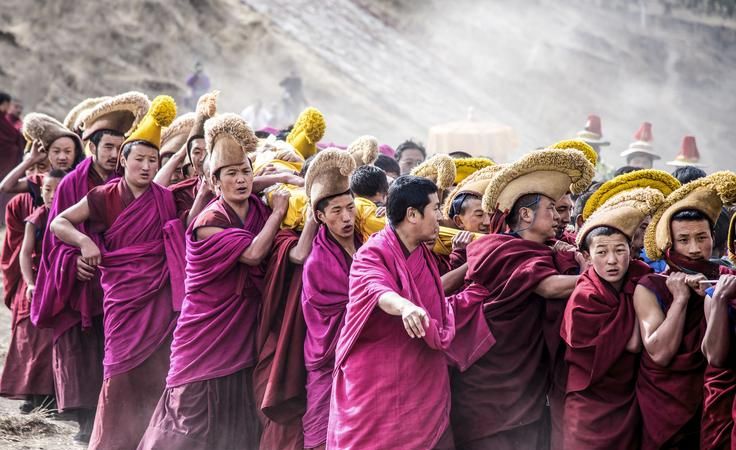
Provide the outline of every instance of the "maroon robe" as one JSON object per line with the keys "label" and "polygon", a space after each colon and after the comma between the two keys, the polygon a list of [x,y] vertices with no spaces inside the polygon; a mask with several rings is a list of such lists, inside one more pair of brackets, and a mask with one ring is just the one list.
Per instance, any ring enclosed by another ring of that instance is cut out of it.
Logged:
{"label": "maroon robe", "polygon": [[304,363],[304,342],[306,327],[301,309],[302,266],[292,264],[289,260],[289,251],[298,243],[298,235],[292,230],[281,230],[276,236],[273,249],[268,261],[261,314],[258,325],[256,341],[258,360],[254,374],[255,393],[264,427],[260,445],[260,449],[304,449],[301,419],[306,407],[306,371]]}
{"label": "maroon robe", "polygon": [[[636,392],[643,420],[642,448],[646,450],[679,445],[683,448],[696,448],[699,444],[699,433],[703,396],[704,375],[706,367],[706,361],[701,351],[701,345],[706,327],[703,306],[704,298],[692,292],[687,305],[682,341],[670,364],[666,367],[662,367],[653,361],[646,351],[642,352],[639,376],[637,381]],[[639,284],[653,292],[665,315],[673,301],[673,297],[666,285],[666,277],[654,274],[643,277]]]}
{"label": "maroon robe", "polygon": [[496,341],[495,345],[463,373],[452,373],[452,424],[456,445],[466,448],[534,448],[543,440],[541,422],[545,406],[550,367],[543,331],[545,300],[533,291],[543,279],[559,273],[554,263],[552,250],[546,245],[532,242],[510,234],[491,234],[475,240],[467,247],[468,267],[466,281],[483,286],[489,294],[483,306],[486,319]]}
{"label": "maroon robe", "polygon": [[[0,114],[0,179],[4,178],[13,168],[21,162],[25,144],[25,140],[22,134],[13,123],[9,119],[7,114]],[[7,205],[15,194],[0,193],[0,211],[5,211]],[[4,217],[0,217],[0,223],[5,224]]]}
{"label": "maroon robe", "polygon": [[[138,198],[134,197],[124,179],[96,188],[87,193],[90,216],[87,222],[90,232],[101,235],[101,282],[105,290],[104,303],[105,340],[104,379],[90,443],[90,449],[135,448],[143,435],[159,398],[165,387],[165,380],[169,367],[169,346],[176,319],[171,292],[164,229],[171,222],[178,222],[172,194],[153,182]],[[135,269],[142,272],[133,277]]]}
{"label": "maroon robe", "polygon": [[[26,297],[26,282],[21,279],[12,302],[12,322],[11,337],[0,383],[0,395],[12,398],[24,399],[31,395],[53,395],[54,391],[52,364],[52,348],[53,332],[48,329],[38,329],[30,321],[30,302]],[[36,246],[32,255],[33,271],[37,271],[41,250],[42,235],[45,230],[48,211],[47,206],[40,206],[25,220],[36,227]]]}
{"label": "maroon robe", "polygon": [[[169,187],[174,196],[178,217],[186,224],[187,219],[199,190],[200,177],[194,177],[183,180]],[[215,195],[210,192],[206,199],[206,205],[215,199]]]}
{"label": "maroon robe", "polygon": [[635,394],[635,386],[639,364],[639,355],[626,350],[626,346],[634,331],[637,319],[633,303],[633,294],[637,283],[642,276],[651,273],[651,269],[643,262],[631,261],[624,284],[619,292],[598,276],[592,266],[581,277],[568,302],[560,334],[568,346],[565,358],[569,367],[562,428],[564,434],[562,447],[566,449],[617,449],[626,450],[639,448],[640,440],[641,420]]}
{"label": "maroon robe", "polygon": [[34,207],[33,197],[28,193],[22,193],[15,196],[8,203],[5,210],[5,218],[6,228],[2,246],[2,253],[0,257],[0,267],[2,271],[3,293],[5,305],[10,308],[20,286],[23,282],[20,270],[19,257],[25,231],[25,220],[30,215]]}

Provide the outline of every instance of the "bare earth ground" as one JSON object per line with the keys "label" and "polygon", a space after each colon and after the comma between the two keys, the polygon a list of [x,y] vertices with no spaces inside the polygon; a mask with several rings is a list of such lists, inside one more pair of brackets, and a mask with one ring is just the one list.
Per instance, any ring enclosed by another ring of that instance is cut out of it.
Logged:
{"label": "bare earth ground", "polygon": [[[17,400],[12,400],[0,397],[0,449],[27,450],[73,450],[85,448],[82,446],[74,444],[72,439],[77,430],[76,422],[63,418],[57,418],[47,413],[38,412],[27,415],[20,414],[19,407],[22,402]],[[4,305],[0,305],[0,368],[4,363],[10,339],[11,313]],[[5,231],[3,228],[0,232],[0,242],[4,235]]]}

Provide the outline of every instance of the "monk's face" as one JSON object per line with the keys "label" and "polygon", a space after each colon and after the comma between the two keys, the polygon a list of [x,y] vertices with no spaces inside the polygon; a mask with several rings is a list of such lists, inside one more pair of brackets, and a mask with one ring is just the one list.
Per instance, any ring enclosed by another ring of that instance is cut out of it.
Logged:
{"label": "monk's face", "polygon": [[[172,174],[170,180],[170,185],[178,183],[184,180],[185,176],[183,170],[183,163],[179,164]],[[163,167],[171,158],[174,154],[169,153],[161,156],[161,167]]]}
{"label": "monk's face", "polygon": [[61,137],[52,142],[48,151],[48,156],[50,164],[53,169],[69,170],[73,165],[76,147],[74,141],[68,137]]}
{"label": "monk's face", "polygon": [[632,239],[631,244],[631,254],[632,258],[637,258],[641,254],[644,244],[644,238],[646,229],[651,221],[651,217],[646,217],[639,227],[636,231]]}
{"label": "monk's face", "polygon": [[193,165],[196,169],[198,174],[203,174],[203,165],[206,154],[205,147],[205,140],[202,138],[196,138],[191,141],[190,146],[190,158]]}
{"label": "monk's face", "polygon": [[625,276],[629,266],[630,260],[630,245],[626,237],[618,232],[610,236],[601,235],[592,237],[589,247],[589,252],[586,256],[593,266],[598,276],[618,288]]}
{"label": "monk's face", "polygon": [[570,194],[566,194],[560,199],[556,202],[555,207],[557,212],[559,216],[559,222],[558,226],[556,230],[556,236],[559,240],[563,235],[566,228],[571,224],[574,203],[573,202]]}
{"label": "monk's face", "polygon": [[[30,177],[34,175],[40,175],[49,172],[50,168],[48,158],[42,161],[33,165],[26,169],[25,173],[26,177]],[[26,154],[25,158],[26,157],[30,157],[30,154]]]}
{"label": "monk's face", "polygon": [[237,203],[241,203],[247,201],[252,191],[253,173],[250,161],[246,158],[244,162],[238,165],[234,165],[223,167],[220,171],[219,176],[215,182],[217,187],[226,201]]}
{"label": "monk's face", "polygon": [[424,161],[424,156],[420,150],[412,148],[410,148],[402,151],[400,158],[398,161],[401,171],[401,175],[406,175],[410,173],[412,169]]}
{"label": "monk's face", "polygon": [[526,228],[534,235],[539,237],[541,241],[547,240],[555,238],[559,222],[559,216],[556,210],[556,205],[554,200],[544,196],[540,196],[538,206],[536,210],[532,210],[529,208],[521,208],[520,213],[523,221],[522,228]]}
{"label": "monk's face", "polygon": [[491,220],[490,215],[483,210],[481,199],[474,197],[468,197],[464,202],[464,208],[462,213],[455,216],[453,220],[456,226],[462,230],[485,234],[489,233]]}
{"label": "monk's face", "polygon": [[109,173],[115,171],[117,164],[118,158],[124,138],[123,136],[117,136],[109,134],[105,134],[101,137],[97,146],[95,146],[93,142],[90,142],[90,149],[92,152],[95,164],[102,169],[102,171]]}
{"label": "monk's face", "polygon": [[635,155],[628,160],[628,165],[634,167],[642,169],[651,169],[653,166],[653,160],[649,157],[645,155]]}
{"label": "monk's face", "polygon": [[699,220],[695,221],[689,220],[685,221],[681,220],[673,220],[671,223],[671,231],[673,243],[672,249],[677,253],[692,260],[703,260],[711,257],[713,246],[713,238],[710,225],[707,220]]}
{"label": "monk's face", "polygon": [[159,157],[157,149],[144,144],[134,144],[127,156],[122,159],[121,163],[125,170],[125,179],[128,184],[140,188],[145,188],[151,183],[159,166]]}
{"label": "monk's face", "polygon": [[413,232],[419,240],[426,242],[436,240],[439,233],[439,223],[441,219],[440,205],[439,196],[435,193],[429,194],[429,203],[425,206],[424,210],[420,213],[410,208],[407,218],[414,226]]}
{"label": "monk's face", "polygon": [[53,202],[54,196],[58,185],[60,181],[60,178],[50,177],[52,176],[45,176],[42,186],[41,193],[44,204],[45,205],[50,208]]}
{"label": "monk's face", "polygon": [[353,196],[349,193],[332,198],[324,208],[324,211],[317,210],[316,215],[317,219],[326,226],[331,234],[337,238],[348,239],[352,239],[354,233],[355,211],[355,206]]}

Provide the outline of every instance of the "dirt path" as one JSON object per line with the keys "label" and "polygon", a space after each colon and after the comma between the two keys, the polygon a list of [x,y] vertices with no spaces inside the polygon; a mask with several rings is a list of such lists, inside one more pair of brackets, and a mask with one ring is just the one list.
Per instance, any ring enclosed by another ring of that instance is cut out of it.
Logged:
{"label": "dirt path", "polygon": [[[25,450],[78,450],[86,447],[74,444],[72,439],[77,430],[76,422],[71,421],[61,418],[55,418],[39,413],[27,415],[20,414],[19,407],[22,402],[17,400],[12,400],[0,397],[0,449]],[[0,305],[0,368],[4,363],[10,338],[11,318],[11,313],[4,305]],[[0,242],[4,235],[4,228],[0,233]]]}

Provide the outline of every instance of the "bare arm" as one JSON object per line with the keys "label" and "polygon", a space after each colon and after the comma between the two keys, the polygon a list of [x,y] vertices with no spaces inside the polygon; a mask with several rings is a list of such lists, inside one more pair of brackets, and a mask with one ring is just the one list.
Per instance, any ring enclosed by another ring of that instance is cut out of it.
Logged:
{"label": "bare arm", "polygon": [[552,275],[542,280],[534,290],[535,293],[546,299],[560,299],[569,297],[574,289],[579,276],[577,275]]}
{"label": "bare arm", "polygon": [[307,206],[307,219],[297,244],[291,250],[289,254],[289,258],[292,263],[300,265],[304,264],[311,251],[314,239],[319,228],[319,225],[315,219],[311,208]]}
{"label": "bare arm", "polygon": [[82,260],[90,266],[95,267],[101,262],[101,254],[99,249],[89,236],[79,231],[76,226],[86,221],[89,217],[90,211],[86,196],[76,204],[61,213],[51,222],[50,229],[60,240],[70,245],[80,248],[82,256]]}
{"label": "bare arm", "polygon": [[186,143],[181,149],[177,151],[157,173],[153,181],[164,187],[169,186],[171,178],[177,169],[184,161],[186,157]]}
{"label": "bare arm", "polygon": [[47,158],[47,154],[43,150],[43,146],[40,140],[37,140],[32,143],[30,154],[18,165],[12,169],[0,183],[0,192],[9,193],[21,193],[28,192],[29,186],[25,174],[26,170]]}
{"label": "bare arm", "polygon": [[209,196],[212,192],[208,184],[203,178],[199,180],[200,185],[196,195],[192,206],[189,212],[187,217],[185,226],[189,226],[192,221],[196,218],[207,205]]}
{"label": "bare arm", "polygon": [[259,193],[272,186],[279,183],[290,184],[296,186],[304,186],[304,179],[291,173],[281,172],[277,172],[277,173],[255,176],[253,181],[253,185],[252,189],[254,193]]}
{"label": "bare arm", "polygon": [[22,277],[28,287],[27,294],[28,296],[28,291],[31,291],[30,298],[32,298],[32,292],[35,288],[35,276],[32,265],[32,255],[35,245],[35,235],[36,227],[31,223],[26,223],[23,242],[22,242],[19,260]]}
{"label": "bare arm", "polygon": [[686,286],[684,294],[680,291],[674,296],[674,300],[666,315],[661,309],[653,292],[639,284],[635,289],[634,298],[634,305],[641,332],[643,347],[655,363],[663,367],[668,366],[678,349],[682,341],[685,318],[685,313],[689,296]]}
{"label": "bare arm", "polygon": [[705,316],[707,325],[701,349],[711,366],[718,367],[723,367],[726,365],[730,347],[731,335],[730,337],[728,314],[728,304],[733,295],[736,284],[736,277],[729,275],[722,275],[720,279],[715,291],[712,297],[706,297],[704,305]]}
{"label": "bare arm", "polygon": [[429,318],[424,310],[398,294],[394,292],[386,292],[379,297],[378,302],[378,307],[383,311],[392,316],[401,316],[407,334],[412,338],[419,338],[425,336],[425,328],[429,326]]}
{"label": "bare arm", "polygon": [[467,272],[468,267],[467,263],[465,263],[459,267],[448,272],[441,277],[443,289],[446,296],[450,295],[462,286],[464,282],[465,276]]}

